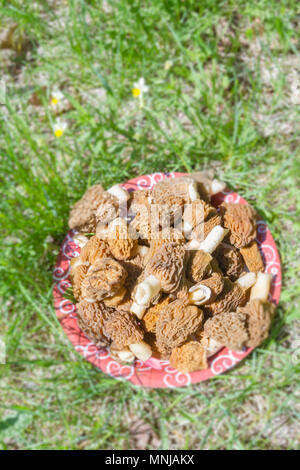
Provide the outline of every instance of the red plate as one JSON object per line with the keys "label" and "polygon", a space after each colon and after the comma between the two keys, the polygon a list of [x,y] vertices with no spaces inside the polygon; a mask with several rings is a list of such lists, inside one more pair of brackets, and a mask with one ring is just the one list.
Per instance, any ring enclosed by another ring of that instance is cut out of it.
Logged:
{"label": "red plate", "polygon": [[[202,381],[225,372],[233,367],[250,353],[253,349],[249,348],[241,352],[232,351],[225,347],[209,359],[209,365],[207,369],[189,373],[181,373],[171,367],[168,361],[162,361],[152,358],[144,363],[138,361],[133,365],[121,365],[111,358],[107,350],[99,349],[82,333],[78,326],[76,316],[76,305],[64,297],[65,290],[71,286],[69,277],[70,271],[70,259],[79,255],[80,249],[73,240],[74,231],[68,231],[60,251],[54,271],[54,305],[57,316],[65,332],[77,351],[91,363],[107,374],[121,380],[126,379],[138,386],[159,388],[184,386]],[[281,290],[281,266],[278,251],[274,240],[264,221],[258,220],[257,239],[265,265],[265,272],[272,273],[273,279],[271,290],[269,297],[272,302],[278,304]],[[150,175],[146,175],[130,180],[122,186],[131,192],[137,189],[150,189],[159,181],[166,178],[174,178],[184,175],[183,173],[155,173]],[[246,204],[245,200],[236,193],[231,191],[225,191],[213,197],[212,204],[218,206],[222,201]]]}

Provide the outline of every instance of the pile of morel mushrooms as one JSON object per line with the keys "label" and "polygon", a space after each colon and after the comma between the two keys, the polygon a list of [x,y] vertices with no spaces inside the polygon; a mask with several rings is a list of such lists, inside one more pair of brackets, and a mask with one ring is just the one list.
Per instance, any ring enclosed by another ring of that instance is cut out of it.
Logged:
{"label": "pile of morel mushrooms", "polygon": [[121,363],[131,363],[137,359],[145,361],[152,357],[170,361],[171,366],[183,372],[189,372],[207,368],[207,359],[225,345],[232,350],[241,350],[245,347],[257,347],[268,336],[275,306],[267,301],[271,282],[271,275],[264,272],[264,266],[256,241],[256,213],[250,205],[223,203],[216,209],[210,202],[212,195],[223,190],[225,185],[202,171],[178,178],[168,178],[158,182],[152,190],[137,190],[129,193],[118,184],[106,191],[100,184],[91,186],[71,210],[69,221],[70,228],[76,230],[75,241],[81,248],[80,256],[71,260],[71,281],[77,305],[78,324],[86,336],[101,348],[109,348],[111,356]]}

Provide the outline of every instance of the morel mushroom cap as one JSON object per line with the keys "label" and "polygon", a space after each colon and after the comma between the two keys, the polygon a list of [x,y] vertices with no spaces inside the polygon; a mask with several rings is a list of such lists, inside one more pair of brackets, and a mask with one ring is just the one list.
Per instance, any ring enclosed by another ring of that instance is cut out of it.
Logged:
{"label": "morel mushroom cap", "polygon": [[94,235],[89,240],[86,245],[82,249],[80,254],[80,258],[82,262],[87,262],[92,265],[97,259],[102,258],[107,258],[111,256],[109,248],[107,244],[104,240],[101,240],[98,236]]}
{"label": "morel mushroom cap", "polygon": [[224,278],[224,285],[222,293],[220,294],[214,302],[206,306],[208,312],[213,315],[219,315],[219,314],[236,310],[238,306],[245,304],[246,300],[246,293],[244,289],[240,285],[236,283],[232,283],[229,278]]}
{"label": "morel mushroom cap", "polygon": [[[210,216],[216,213],[216,209],[212,206],[204,201],[200,199],[196,199],[191,203],[185,206],[183,217],[183,229],[185,234],[189,234],[195,227],[202,223]],[[220,221],[218,225],[221,223],[221,218]],[[205,238],[205,234],[203,238]]]}
{"label": "morel mushroom cap", "polygon": [[110,316],[114,310],[105,306],[102,302],[97,302],[93,303],[83,300],[76,305],[77,314],[77,319],[79,327],[89,339],[93,342],[99,347],[106,347],[110,342],[109,338],[105,334],[103,330],[105,323]]}
{"label": "morel mushroom cap", "polygon": [[104,331],[107,337],[109,337],[113,343],[115,348],[122,349],[128,346],[133,343],[139,343],[143,338],[143,332],[135,316],[125,311],[119,311],[115,310],[105,323],[104,327]]}
{"label": "morel mushroom cap", "polygon": [[197,186],[193,178],[189,177],[179,177],[181,178],[169,179],[165,179],[157,183],[154,187],[152,191],[153,199],[155,203],[162,204],[167,204],[171,206],[181,206],[190,203],[196,199],[199,199],[199,195],[197,191]]}
{"label": "morel mushroom cap", "polygon": [[207,356],[205,350],[199,342],[195,341],[189,341],[181,346],[173,349],[170,358],[170,365],[174,368],[178,370],[183,373],[193,372],[194,371],[207,368]]}
{"label": "morel mushroom cap", "polygon": [[268,336],[275,310],[275,306],[269,302],[263,302],[259,299],[254,299],[249,302],[243,307],[239,307],[237,310],[238,313],[246,315],[247,326],[249,338],[247,342],[247,346],[254,347],[259,346]]}
{"label": "morel mushroom cap", "polygon": [[81,299],[82,291],[82,283],[84,279],[86,276],[88,270],[88,266],[84,264],[79,264],[73,269],[72,267],[71,272],[71,281],[73,289],[73,294],[75,299],[79,301]]}
{"label": "morel mushroom cap", "polygon": [[151,234],[155,231],[155,227],[151,226],[151,212],[150,208],[146,206],[142,206],[140,210],[136,214],[134,218],[130,223],[130,228],[136,232],[139,238],[139,239],[144,240],[144,241],[149,243],[151,239]]}
{"label": "morel mushroom cap", "polygon": [[201,281],[201,285],[209,287],[211,290],[211,295],[209,299],[209,303],[213,302],[216,298],[222,292],[224,285],[224,279],[222,275],[216,272],[214,272],[210,277]]}
{"label": "morel mushroom cap", "polygon": [[126,288],[123,286],[118,290],[116,294],[111,297],[110,297],[103,299],[103,302],[106,306],[111,307],[116,307],[123,303],[124,298],[126,294]]}
{"label": "morel mushroom cap", "polygon": [[80,200],[75,204],[71,210],[69,220],[69,227],[72,229],[76,229],[83,232],[92,232],[95,230],[96,222],[95,213],[102,199],[104,191],[102,186],[98,184],[89,188]]}
{"label": "morel mushroom cap", "polygon": [[157,304],[150,307],[146,312],[143,318],[142,324],[144,325],[146,331],[155,333],[156,327],[156,323],[162,310],[171,302],[171,299],[169,295],[165,298],[160,300]]}
{"label": "morel mushroom cap", "polygon": [[202,326],[204,317],[203,312],[197,307],[193,305],[188,305],[188,299],[177,299],[165,307],[161,312],[156,324],[156,332],[158,347],[167,353],[168,349],[170,351],[175,347],[181,346],[189,337],[193,333],[197,331]]}
{"label": "morel mushroom cap", "polygon": [[233,281],[237,279],[245,269],[245,265],[242,257],[238,250],[235,247],[225,243],[221,243],[217,248],[213,254],[216,258],[223,273]]}
{"label": "morel mushroom cap", "polygon": [[156,237],[151,239],[150,246],[145,258],[145,262],[147,263],[163,245],[170,243],[174,243],[183,244],[185,240],[184,236],[181,231],[171,227],[167,227],[169,228],[165,228],[156,234]]}
{"label": "morel mushroom cap", "polygon": [[208,253],[201,250],[196,251],[192,252],[187,265],[187,269],[186,273],[189,280],[196,283],[200,282],[203,278],[208,276],[211,272],[211,266],[210,264],[212,260],[212,256]]}
{"label": "morel mushroom cap", "polygon": [[145,190],[138,190],[134,191],[131,193],[131,197],[129,205],[129,211],[134,214],[140,212],[141,208],[142,207],[140,206],[149,208],[152,200],[151,195],[151,191],[147,189],[143,189]]}
{"label": "morel mushroom cap", "polygon": [[220,215],[216,214],[211,215],[208,219],[201,223],[200,223],[192,230],[190,238],[196,240],[200,242],[204,240],[214,227],[221,225],[222,220],[221,219]]}
{"label": "morel mushroom cap", "polygon": [[244,260],[249,271],[256,272],[260,271],[263,272],[264,270],[264,264],[257,244],[255,240],[251,244],[245,247],[240,249],[240,252]]}
{"label": "morel mushroom cap", "polygon": [[114,296],[124,284],[127,276],[127,273],[124,267],[118,262],[110,258],[103,258],[101,259],[97,259],[95,263],[90,267],[85,278],[82,283],[82,296],[87,299],[101,300],[105,298]]}
{"label": "morel mushroom cap", "polygon": [[118,260],[126,260],[134,257],[137,251],[138,245],[138,240],[134,238],[134,235],[124,219],[118,218],[113,221],[109,226],[110,235],[108,239],[107,238],[108,245],[113,256]]}
{"label": "morel mushroom cap", "polygon": [[119,200],[113,195],[105,191],[102,196],[101,200],[95,212],[96,225],[103,225],[107,224],[119,216]]}
{"label": "morel mushroom cap", "polygon": [[220,212],[223,217],[223,222],[224,226],[230,230],[230,243],[239,248],[249,245],[256,237],[256,213],[252,207],[248,204],[222,203],[220,207]]}
{"label": "morel mushroom cap", "polygon": [[204,333],[218,342],[233,350],[241,350],[246,344],[248,340],[248,335],[246,321],[246,314],[235,312],[224,312],[207,320],[204,325]]}
{"label": "morel mushroom cap", "polygon": [[145,270],[147,275],[153,275],[160,281],[162,290],[167,293],[175,292],[178,288],[182,277],[185,265],[185,250],[184,246],[174,243],[169,243],[161,247],[147,264]]}

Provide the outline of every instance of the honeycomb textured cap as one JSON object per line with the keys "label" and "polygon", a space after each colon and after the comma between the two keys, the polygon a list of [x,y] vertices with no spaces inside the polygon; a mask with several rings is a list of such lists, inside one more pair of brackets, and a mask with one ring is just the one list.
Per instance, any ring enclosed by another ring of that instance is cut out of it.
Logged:
{"label": "honeycomb textured cap", "polygon": [[146,331],[150,332],[155,333],[156,329],[156,324],[161,312],[165,306],[166,307],[171,301],[170,295],[165,298],[160,300],[157,304],[152,306],[148,309],[143,317],[143,321],[142,322],[144,327]]}
{"label": "honeycomb textured cap", "polygon": [[98,184],[97,185],[91,186],[85,193],[79,201],[75,204],[71,210],[69,220],[69,227],[72,229],[76,229],[83,232],[91,232],[95,231],[96,222],[95,213],[97,209],[101,202],[104,192],[102,185]]}
{"label": "honeycomb textured cap", "polygon": [[170,227],[171,228],[165,228],[157,233],[155,238],[151,238],[149,250],[145,258],[145,261],[148,262],[163,245],[170,243],[175,243],[182,244],[186,241],[182,232],[174,228]]}
{"label": "honeycomb textured cap", "polygon": [[103,329],[105,323],[110,316],[114,310],[105,306],[103,303],[99,302],[91,303],[84,300],[78,303],[76,307],[77,315],[77,319],[79,327],[89,339],[95,343],[99,347],[106,347],[110,343],[110,339],[106,336]]}
{"label": "honeycomb textured cap", "polygon": [[224,286],[221,294],[217,298],[214,302],[206,306],[208,312],[213,315],[219,315],[219,314],[236,310],[238,306],[244,305],[246,302],[246,294],[243,288],[237,284],[231,282],[229,278],[224,278]]}
{"label": "honeycomb textured cap", "polygon": [[117,198],[108,192],[104,192],[99,203],[97,208],[95,212],[96,224],[100,224],[104,225],[107,224],[119,216],[119,202]]}
{"label": "honeycomb textured cap", "polygon": [[163,291],[167,293],[175,292],[178,288],[185,268],[185,254],[186,254],[184,246],[174,243],[170,243],[162,246],[148,262],[145,269],[147,275],[154,275],[161,283]]}
{"label": "honeycomb textured cap", "polygon": [[71,272],[71,281],[73,289],[73,294],[75,299],[78,301],[81,299],[82,291],[82,283],[86,276],[88,268],[86,265],[81,264],[75,268]]}
{"label": "honeycomb textured cap", "polygon": [[175,347],[180,346],[188,339],[190,335],[198,330],[202,326],[204,318],[203,312],[198,307],[189,305],[187,299],[177,299],[165,307],[160,314],[156,324],[156,333],[158,346],[166,350],[171,350]]}
{"label": "honeycomb textured cap", "polygon": [[102,258],[107,258],[111,256],[110,250],[107,244],[104,240],[101,240],[98,236],[94,235],[89,240],[86,245],[82,249],[80,254],[80,258],[82,262],[87,262],[92,265],[97,259]]}
{"label": "honeycomb textured cap", "polygon": [[192,372],[198,370],[207,368],[207,361],[206,352],[199,342],[195,341],[190,341],[179,347],[173,348],[170,358],[170,365],[181,372],[185,373]]}
{"label": "honeycomb textured cap", "polygon": [[244,260],[249,271],[256,272],[264,272],[264,264],[257,244],[255,240],[251,244],[246,247],[240,249],[240,252]]}
{"label": "honeycomb textured cap", "polygon": [[218,342],[233,350],[241,350],[246,344],[248,340],[248,336],[246,320],[246,314],[235,312],[224,312],[207,320],[204,325],[204,333]]}
{"label": "honeycomb textured cap", "polygon": [[123,311],[118,311],[116,309],[105,323],[104,327],[104,331],[107,337],[109,337],[113,344],[117,349],[121,349],[130,345],[134,343],[138,343],[142,340],[144,335],[142,329],[139,324],[135,316],[129,312]]}
{"label": "honeycomb textured cap", "polygon": [[95,263],[90,267],[85,278],[82,283],[82,295],[86,298],[92,298],[96,300],[101,300],[107,297],[111,297],[117,293],[119,289],[123,286],[127,277],[127,273],[124,267],[117,261],[111,258],[103,258],[101,259],[97,259]]}
{"label": "honeycomb textured cap", "polygon": [[191,253],[188,263],[186,273],[188,279],[192,282],[198,283],[204,278],[208,276],[211,272],[211,262],[213,258],[210,254],[205,252],[202,250],[198,250]]}
{"label": "honeycomb textured cap", "polygon": [[115,226],[113,231],[108,239],[108,245],[113,256],[115,258],[118,260],[126,260],[134,257],[137,251],[138,244],[138,240],[133,236],[131,229],[126,226],[122,225]]}
{"label": "honeycomb textured cap", "polygon": [[217,248],[213,254],[213,255],[217,260],[222,271],[224,275],[228,277],[233,281],[237,279],[245,269],[245,264],[241,255],[238,249],[231,245],[225,243],[221,243]]}
{"label": "honeycomb textured cap", "polygon": [[224,285],[224,279],[222,275],[216,272],[214,272],[210,277],[201,281],[201,285],[208,286],[211,290],[211,296],[209,300],[209,303],[213,302],[216,298],[222,292]]}
{"label": "honeycomb textured cap", "polygon": [[231,244],[239,248],[249,245],[256,237],[256,213],[252,207],[248,204],[222,203],[220,207],[220,213],[223,217],[223,221],[224,227],[230,229],[230,235],[229,235]]}
{"label": "honeycomb textured cap", "polygon": [[249,338],[247,342],[247,346],[254,347],[258,346],[268,337],[272,321],[275,311],[275,305],[269,302],[263,302],[258,299],[254,299],[246,304],[246,306],[237,308],[237,310],[240,314],[244,314],[246,316],[248,331]]}
{"label": "honeycomb textured cap", "polygon": [[208,219],[201,223],[195,226],[191,233],[191,239],[195,239],[200,242],[203,241],[215,226],[222,225],[222,220],[219,214],[212,214]]}

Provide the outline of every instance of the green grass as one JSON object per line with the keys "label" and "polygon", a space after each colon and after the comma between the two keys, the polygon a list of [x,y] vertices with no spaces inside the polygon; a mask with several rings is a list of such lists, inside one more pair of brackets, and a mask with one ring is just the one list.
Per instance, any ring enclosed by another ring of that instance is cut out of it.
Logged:
{"label": "green grass", "polygon": [[[6,106],[1,106],[0,160],[1,176],[0,223],[2,238],[0,259],[1,279],[0,289],[1,301],[0,331],[7,348],[6,365],[0,366],[0,447],[12,449],[112,449],[136,448],[131,422],[141,419],[150,425],[160,442],[154,445],[164,449],[299,449],[299,261],[300,213],[299,96],[300,78],[299,53],[299,6],[297,1],[258,0],[254,1],[177,0],[127,1],[1,1],[0,5],[0,34],[4,34],[10,24],[16,24],[14,50],[0,49],[0,78],[7,83]],[[106,187],[138,175],[156,171],[186,170],[215,167],[219,176],[253,204],[267,222],[279,247],[283,268],[283,291],[275,325],[270,338],[238,367],[225,375],[191,387],[166,391],[140,389],[105,376],[80,357],[70,345],[56,319],[52,305],[52,270],[59,247],[66,231],[69,208],[92,183],[101,182]],[[61,139],[54,138],[52,126],[56,118],[48,102],[52,87],[61,88],[69,104],[61,117],[69,124]],[[150,87],[141,110],[130,92],[134,82],[143,76]],[[40,107],[30,104],[33,94],[40,97]],[[171,69],[165,70],[165,61],[172,61]]]}

